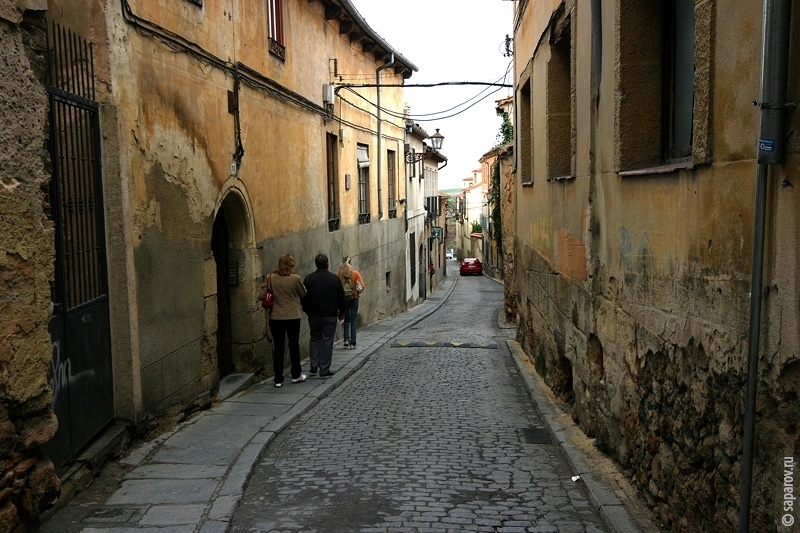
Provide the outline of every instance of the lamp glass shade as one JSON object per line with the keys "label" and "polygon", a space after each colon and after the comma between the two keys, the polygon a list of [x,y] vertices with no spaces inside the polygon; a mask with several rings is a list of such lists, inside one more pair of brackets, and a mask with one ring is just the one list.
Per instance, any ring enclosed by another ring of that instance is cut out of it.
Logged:
{"label": "lamp glass shade", "polygon": [[436,133],[430,136],[431,143],[434,150],[439,151],[442,147],[444,136],[439,133],[439,129],[437,127]]}

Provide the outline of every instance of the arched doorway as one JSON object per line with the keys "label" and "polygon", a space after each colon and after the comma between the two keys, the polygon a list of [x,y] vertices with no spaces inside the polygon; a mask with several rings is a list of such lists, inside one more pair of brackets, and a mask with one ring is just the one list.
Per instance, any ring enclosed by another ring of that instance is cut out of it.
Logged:
{"label": "arched doorway", "polygon": [[235,273],[231,271],[230,242],[229,224],[225,212],[221,209],[218,213],[213,225],[212,240],[212,251],[216,265],[217,311],[217,321],[216,344],[217,366],[220,379],[235,371],[232,354],[231,301],[230,285],[232,281],[232,276],[238,276],[238,267]]}
{"label": "arched doorway", "polygon": [[[212,295],[216,301],[215,305],[216,315],[216,331],[207,331],[208,339],[216,341],[216,349],[206,354],[209,359],[216,355],[216,365],[220,379],[235,373],[251,373],[264,365],[268,341],[264,311],[256,302],[261,282],[261,263],[253,237],[255,231],[247,194],[242,184],[233,176],[222,190],[213,224],[211,246],[215,269],[216,294]],[[214,360],[207,360],[208,364],[214,364]]]}

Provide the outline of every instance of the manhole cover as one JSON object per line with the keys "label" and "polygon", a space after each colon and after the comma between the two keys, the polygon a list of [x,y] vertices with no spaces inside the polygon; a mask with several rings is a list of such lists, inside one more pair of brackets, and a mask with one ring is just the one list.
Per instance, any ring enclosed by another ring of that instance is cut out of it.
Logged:
{"label": "manhole cover", "polygon": [[545,428],[523,428],[523,434],[526,443],[533,444],[551,444],[553,443],[549,433]]}

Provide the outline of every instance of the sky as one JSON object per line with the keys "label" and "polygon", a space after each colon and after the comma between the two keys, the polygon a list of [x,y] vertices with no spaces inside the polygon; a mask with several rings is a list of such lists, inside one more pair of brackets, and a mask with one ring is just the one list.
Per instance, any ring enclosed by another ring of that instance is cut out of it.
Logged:
{"label": "sky", "polygon": [[[513,84],[512,58],[504,56],[506,52],[505,38],[513,34],[513,2],[508,0],[405,0],[398,2],[383,0],[350,0],[368,25],[394,49],[419,69],[405,84],[419,84],[453,82],[485,82]],[[465,85],[425,88],[406,87],[405,98],[417,123],[432,136],[437,127],[445,138],[441,151],[448,159],[447,166],[439,171],[439,190],[461,189],[464,178],[472,176],[472,171],[480,167],[479,159],[495,145],[502,122],[495,112],[496,101],[513,95],[513,88]]]}

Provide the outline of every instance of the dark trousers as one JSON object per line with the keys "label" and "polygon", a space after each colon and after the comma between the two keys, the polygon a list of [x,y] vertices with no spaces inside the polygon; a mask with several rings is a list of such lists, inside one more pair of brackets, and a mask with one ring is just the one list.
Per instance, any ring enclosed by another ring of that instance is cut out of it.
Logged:
{"label": "dark trousers", "polygon": [[286,339],[288,336],[288,344],[291,363],[291,373],[292,379],[296,379],[300,377],[302,370],[300,360],[299,335],[300,331],[301,320],[299,319],[281,320],[269,320],[269,325],[273,340],[273,363],[275,383],[282,383],[284,379],[283,375],[285,359],[285,349]]}
{"label": "dark trousers", "polygon": [[313,368],[318,368],[321,375],[328,373],[331,365],[334,341],[337,323],[337,317],[308,316],[310,331],[310,366]]}
{"label": "dark trousers", "polygon": [[356,331],[357,327],[357,320],[359,304],[359,299],[354,299],[347,303],[346,306],[343,335],[344,337],[344,341],[353,345],[356,345],[357,341],[357,335]]}

